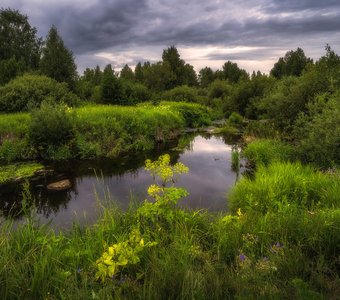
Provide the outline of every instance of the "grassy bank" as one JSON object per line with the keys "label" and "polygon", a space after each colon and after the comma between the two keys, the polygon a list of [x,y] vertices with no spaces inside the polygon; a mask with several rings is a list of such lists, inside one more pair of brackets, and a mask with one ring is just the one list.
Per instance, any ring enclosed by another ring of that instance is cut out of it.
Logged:
{"label": "grassy bank", "polygon": [[149,104],[145,104],[138,106],[115,106],[101,105],[81,107],[73,110],[66,107],[54,107],[42,105],[41,111],[36,111],[33,115],[26,113],[1,115],[0,122],[0,162],[6,163],[31,159],[42,159],[54,160],[76,158],[115,157],[122,153],[132,151],[151,150],[156,142],[163,142],[177,137],[181,130],[186,127],[200,127],[210,123],[210,111],[202,106],[196,104],[164,102],[156,106]]}
{"label": "grassy bank", "polygon": [[[26,224],[14,229],[9,221],[2,224],[0,231],[0,293],[4,299],[216,299],[334,299],[339,295],[340,210],[339,201],[322,205],[309,206],[301,204],[305,193],[293,192],[289,194],[289,201],[280,201],[278,209],[258,210],[251,205],[241,206],[232,214],[212,214],[202,211],[185,211],[177,208],[176,203],[186,195],[186,191],[173,185],[173,179],[188,169],[179,163],[174,166],[169,166],[169,157],[163,156],[159,161],[146,163],[146,168],[157,180],[148,190],[149,200],[137,206],[133,205],[125,212],[114,206],[103,208],[101,219],[93,227],[81,228],[75,226],[70,232],[56,233],[46,226],[38,226],[31,217]],[[255,198],[257,192],[266,194],[268,185],[258,182],[255,176],[256,191],[252,194],[245,188],[242,179],[234,189],[246,198]],[[322,195],[329,182],[324,182],[313,187],[313,195]],[[328,180],[330,175],[322,174],[310,169],[309,175]]]}
{"label": "grassy bank", "polygon": [[0,185],[15,180],[22,180],[26,178],[28,178],[34,175],[38,170],[42,170],[44,168],[43,165],[35,163],[27,163],[25,164],[0,166]]}

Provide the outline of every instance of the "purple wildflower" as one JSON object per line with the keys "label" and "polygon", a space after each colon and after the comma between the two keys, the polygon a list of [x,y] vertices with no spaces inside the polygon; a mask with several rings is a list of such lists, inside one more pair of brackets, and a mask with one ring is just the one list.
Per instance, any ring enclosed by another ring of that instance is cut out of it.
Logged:
{"label": "purple wildflower", "polygon": [[239,259],[241,262],[245,261],[247,257],[243,254],[240,254],[239,257]]}

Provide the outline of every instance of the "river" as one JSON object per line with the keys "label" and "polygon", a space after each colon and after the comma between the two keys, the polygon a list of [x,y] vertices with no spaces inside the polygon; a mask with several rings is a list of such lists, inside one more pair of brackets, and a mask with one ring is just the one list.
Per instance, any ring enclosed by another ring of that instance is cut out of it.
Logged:
{"label": "river", "polygon": [[[184,208],[195,209],[207,209],[211,211],[227,211],[227,193],[235,183],[237,174],[231,170],[231,158],[232,144],[225,141],[223,137],[213,135],[196,133],[184,135],[177,144],[160,147],[152,152],[135,155],[127,155],[114,160],[108,159],[100,160],[60,162],[49,165],[54,173],[35,178],[30,181],[30,198],[34,198],[34,205],[30,208],[41,223],[48,223],[54,228],[70,228],[74,221],[83,226],[96,222],[100,214],[102,206],[108,203],[114,203],[126,210],[131,201],[140,202],[147,198],[146,188],[153,183],[153,179],[143,167],[146,158],[156,159],[160,154],[169,153],[173,163],[179,161],[189,167],[189,173],[181,175],[175,186],[187,188],[189,195],[180,201],[179,205]],[[1,218],[12,218],[17,222],[22,222],[22,187],[17,184],[13,184],[3,188],[0,192],[0,210]],[[65,191],[51,192],[46,187],[50,182],[68,178],[72,184],[72,188]]]}

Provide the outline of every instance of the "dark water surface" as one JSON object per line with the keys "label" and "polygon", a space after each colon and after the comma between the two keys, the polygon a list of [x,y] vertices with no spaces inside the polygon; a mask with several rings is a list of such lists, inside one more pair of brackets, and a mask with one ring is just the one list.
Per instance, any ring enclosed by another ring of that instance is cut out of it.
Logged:
{"label": "dark water surface", "polygon": [[[53,174],[33,179],[30,183],[30,191],[34,199],[34,208],[35,212],[42,223],[51,222],[51,226],[55,228],[69,228],[75,220],[81,225],[95,223],[100,213],[100,207],[110,201],[115,201],[120,206],[126,209],[132,198],[137,202],[142,201],[147,197],[146,191],[148,186],[153,183],[151,176],[143,168],[146,158],[156,159],[160,154],[169,153],[173,163],[180,161],[189,167],[189,173],[181,176],[175,186],[187,188],[190,195],[179,202],[182,207],[196,209],[207,209],[211,211],[227,210],[226,194],[236,180],[236,175],[231,169],[231,153],[232,145],[228,145],[222,137],[198,134],[186,136],[180,139],[178,144],[170,146],[166,149],[159,149],[147,154],[127,156],[114,160],[76,161],[55,164],[50,166],[53,170]],[[0,214],[5,218],[15,215],[16,222],[20,222],[22,205],[22,188],[18,183],[4,188],[0,192]],[[46,185],[52,182],[68,178],[72,183],[72,188],[66,191],[51,192],[46,189]]]}

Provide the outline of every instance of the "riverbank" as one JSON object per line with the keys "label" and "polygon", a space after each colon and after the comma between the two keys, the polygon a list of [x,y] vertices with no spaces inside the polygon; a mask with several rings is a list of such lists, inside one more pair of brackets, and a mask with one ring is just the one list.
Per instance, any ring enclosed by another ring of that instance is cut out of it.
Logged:
{"label": "riverbank", "polygon": [[75,158],[84,159],[89,159],[101,157],[116,157],[124,153],[149,150],[153,148],[155,143],[164,142],[176,138],[185,127],[201,127],[211,123],[211,113],[209,109],[197,104],[193,104],[178,102],[162,102],[158,105],[146,104],[135,106],[118,106],[98,105],[81,107],[76,109],[46,107],[45,112],[43,107],[34,114],[22,113],[1,115],[0,122],[0,162],[4,164],[21,161],[32,160],[59,160]]}
{"label": "riverbank", "polygon": [[3,166],[0,166],[0,186],[8,183],[14,181],[19,183],[20,182],[33,176],[38,171],[39,171],[43,170],[44,166],[40,164],[34,163],[26,163],[22,164],[15,165],[17,164],[15,164]]}

